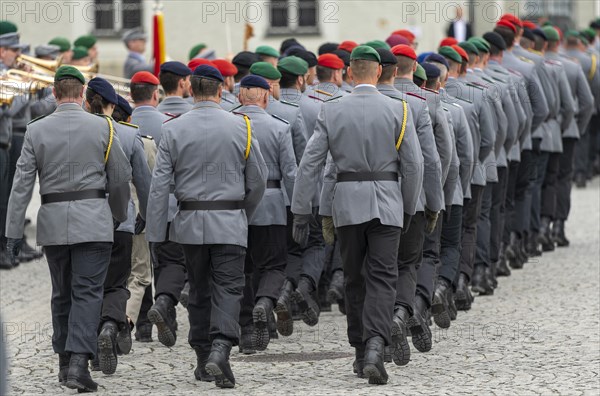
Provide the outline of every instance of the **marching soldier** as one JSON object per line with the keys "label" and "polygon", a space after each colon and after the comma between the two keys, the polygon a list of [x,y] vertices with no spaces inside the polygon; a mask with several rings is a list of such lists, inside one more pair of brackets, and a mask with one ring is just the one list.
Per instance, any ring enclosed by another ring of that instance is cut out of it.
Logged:
{"label": "marching soldier", "polygon": [[145,61],[144,54],[146,49],[147,35],[139,29],[133,29],[124,32],[122,39],[129,53],[124,65],[124,70],[123,74],[125,78],[131,78],[138,72],[142,71],[153,72],[153,67]]}
{"label": "marching soldier", "polygon": [[97,38],[91,35],[85,35],[80,37],[74,41],[74,47],[81,47],[86,48],[88,55],[90,59],[90,64],[94,64],[98,59]]}
{"label": "marching soldier", "polygon": [[267,45],[263,45],[256,48],[255,53],[259,58],[261,62],[265,62],[270,63],[275,67],[277,67],[278,61],[280,54],[277,50]]}
{"label": "marching soldier", "polygon": [[235,65],[228,61],[224,59],[216,59],[211,62],[221,73],[224,78],[223,90],[221,100],[221,106],[224,110],[229,111],[238,106],[239,104],[238,98],[233,94],[233,91],[235,83],[235,75],[239,72]]}
{"label": "marching soldier", "polygon": [[[196,350],[198,365],[194,375],[200,380],[215,380],[217,387],[228,388],[235,386],[235,379],[229,364],[229,356],[232,345],[239,343],[239,324],[240,302],[244,285],[244,261],[247,243],[247,226],[262,198],[266,185],[266,166],[256,141],[252,136],[252,127],[249,119],[224,112],[219,105],[222,89],[223,77],[216,68],[204,65],[195,69],[192,79],[192,89],[196,102],[192,111],[165,124],[154,171],[148,210],[153,216],[149,217],[147,237],[150,242],[162,242],[167,238],[183,247],[191,287],[188,307],[190,322],[189,344]],[[169,192],[173,178],[179,209],[169,230]],[[231,176],[224,179],[220,167],[227,170]]]}
{"label": "marching soldier", "polygon": [[63,37],[55,37],[47,43],[50,45],[57,45],[60,49],[60,53],[61,59],[63,64],[68,64],[71,62],[73,54],[71,42],[67,38]]}
{"label": "marching soldier", "polygon": [[[131,170],[111,120],[89,114],[82,109],[85,79],[78,70],[70,66],[62,66],[55,74],[54,93],[59,107],[54,113],[28,125],[21,157],[18,162],[10,200],[6,232],[9,242],[9,255],[17,256],[23,233],[25,211],[31,198],[37,174],[39,175],[42,206],[38,214],[37,243],[44,246],[52,280],[53,349],[59,356],[59,380],[61,384],[81,392],[97,391],[97,386],[88,372],[88,360],[97,354],[96,332],[88,329],[98,329],[102,304],[103,286],[110,260],[115,224],[126,221]],[[69,171],[56,170],[56,164],[87,164],[82,168],[75,167]]]}
{"label": "marching soldier", "polygon": [[186,99],[190,97],[190,77],[192,72],[186,65],[180,62],[172,61],[174,62],[167,62],[161,65],[159,77],[159,81],[165,92],[165,99],[158,105],[157,110],[171,117],[178,116],[191,110],[192,106]]}
{"label": "marching soldier", "polygon": [[234,78],[235,82],[233,90],[233,94],[237,97],[239,93],[239,84],[242,78],[249,74],[250,74],[250,69],[253,64],[259,62],[260,58],[254,53],[247,51],[242,51],[235,56],[232,61],[233,65],[236,66],[238,71]]}

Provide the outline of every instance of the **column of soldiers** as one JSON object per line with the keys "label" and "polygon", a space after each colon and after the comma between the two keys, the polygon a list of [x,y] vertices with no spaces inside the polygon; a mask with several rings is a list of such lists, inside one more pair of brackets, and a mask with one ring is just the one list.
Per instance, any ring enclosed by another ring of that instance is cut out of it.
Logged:
{"label": "column of soldiers", "polygon": [[[266,46],[237,54],[232,60],[216,59],[203,43],[192,48],[188,65],[175,61],[164,63],[157,78],[142,58],[147,37],[139,30],[126,33],[124,40],[130,52],[125,69],[134,108],[103,78],[85,79],[77,63],[57,69],[53,88],[33,97],[18,97],[1,108],[0,157],[14,169],[2,168],[2,268],[12,268],[39,255],[23,238],[25,214],[38,175],[42,202],[37,221],[37,244],[44,247],[52,279],[53,349],[59,356],[59,383],[86,393],[98,390],[88,368],[109,375],[117,371],[119,357],[131,351],[133,329],[137,342],[152,342],[153,326],[161,343],[169,348],[177,343],[177,304],[188,309],[190,328],[188,341],[196,354],[195,378],[228,389],[237,383],[228,360],[235,345],[243,355],[266,350],[272,339],[293,335],[295,320],[317,326],[320,315],[336,304],[347,317],[349,343],[357,352],[352,371],[372,384],[387,384],[386,363],[409,364],[412,346],[421,353],[433,349],[431,324],[446,328],[480,296],[491,296],[502,278],[521,268],[532,258],[570,244],[564,227],[569,215],[571,186],[585,183],[598,153],[580,138],[597,139],[600,80],[596,42],[600,24],[592,23],[593,30],[563,32],[551,25],[540,27],[508,13],[488,33],[461,43],[446,37],[436,51],[417,56],[415,36],[399,29],[384,41],[325,43],[315,55],[294,39],[285,40],[279,50]],[[94,38],[78,39],[74,51],[61,37],[36,49],[37,57],[94,63],[98,56]],[[0,42],[2,69],[12,68],[22,46],[14,25],[3,22]]]}

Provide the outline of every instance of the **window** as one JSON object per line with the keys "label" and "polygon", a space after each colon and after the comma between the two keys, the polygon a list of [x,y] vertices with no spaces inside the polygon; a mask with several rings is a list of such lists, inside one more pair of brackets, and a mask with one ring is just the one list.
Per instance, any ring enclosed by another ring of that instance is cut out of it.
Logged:
{"label": "window", "polygon": [[268,31],[268,35],[311,34],[319,34],[318,17],[318,0],[270,0],[270,23]]}
{"label": "window", "polygon": [[541,22],[549,20],[562,29],[566,30],[574,25],[571,17],[574,13],[573,0],[522,0],[523,8],[523,18],[527,20],[531,20],[535,22]]}
{"label": "window", "polygon": [[142,19],[143,13],[143,9],[142,0],[95,0],[95,27],[94,34],[98,36],[108,37],[119,36],[123,30],[133,29],[134,28],[143,27]]}

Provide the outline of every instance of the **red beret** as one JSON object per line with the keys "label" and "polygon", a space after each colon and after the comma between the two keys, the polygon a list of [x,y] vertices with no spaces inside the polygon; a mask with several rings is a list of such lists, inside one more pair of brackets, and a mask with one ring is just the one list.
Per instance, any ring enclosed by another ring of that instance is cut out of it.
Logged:
{"label": "red beret", "polygon": [[499,19],[501,20],[505,20],[509,22],[518,27],[523,28],[523,22],[518,17],[513,14],[505,14]]}
{"label": "red beret", "polygon": [[526,28],[533,30],[539,27],[534,23],[530,21],[523,21],[523,27]]}
{"label": "red beret", "polygon": [[417,60],[417,55],[414,49],[411,47],[407,45],[397,45],[392,48],[391,51],[395,56],[403,56],[408,57],[414,60]]}
{"label": "red beret", "polygon": [[238,72],[238,71],[237,67],[230,62],[224,59],[217,59],[212,61],[212,63],[221,73],[224,77],[235,76]]}
{"label": "red beret", "polygon": [[467,62],[469,61],[469,57],[467,53],[463,48],[458,45],[452,45],[451,47],[456,51],[457,51],[462,58]]}
{"label": "red beret", "polygon": [[515,34],[517,33],[517,29],[515,25],[512,23],[506,20],[501,20],[497,22],[496,26],[499,27],[505,27],[511,29]]}
{"label": "red beret", "polygon": [[214,66],[212,62],[209,60],[202,58],[194,58],[196,59],[192,59],[188,64],[188,66],[193,72],[198,66],[202,65],[205,65]]}
{"label": "red beret", "polygon": [[318,65],[324,67],[330,68],[333,69],[342,69],[346,66],[345,65],[342,59],[341,59],[336,55],[332,53],[329,53],[321,55],[318,58]]}
{"label": "red beret", "polygon": [[441,41],[439,47],[450,46],[457,45],[459,41],[452,37],[447,37]]}
{"label": "red beret", "polygon": [[416,36],[410,31],[405,29],[401,29],[393,32],[392,35],[399,35],[408,39],[411,44],[415,42]]}
{"label": "red beret", "polygon": [[338,49],[346,51],[351,53],[354,48],[358,46],[358,43],[357,43],[353,41],[343,41],[338,47]]}
{"label": "red beret", "polygon": [[149,84],[154,85],[160,85],[160,82],[158,78],[151,73],[146,71],[140,71],[142,72],[138,72],[132,76],[131,81],[132,84],[139,83]]}

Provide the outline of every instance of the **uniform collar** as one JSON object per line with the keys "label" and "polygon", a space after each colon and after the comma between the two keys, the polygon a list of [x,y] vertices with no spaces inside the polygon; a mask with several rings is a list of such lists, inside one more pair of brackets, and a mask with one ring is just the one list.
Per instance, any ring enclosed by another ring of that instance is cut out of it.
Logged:
{"label": "uniform collar", "polygon": [[169,103],[173,102],[178,103],[188,103],[182,97],[178,96],[169,96],[164,99],[162,103]]}
{"label": "uniform collar", "polygon": [[286,101],[294,103],[298,103],[301,101],[302,97],[302,93],[301,91],[294,88],[282,88],[280,91],[280,99],[282,99]]}
{"label": "uniform collar", "polygon": [[265,113],[265,110],[264,110],[260,107],[256,105],[248,105],[246,106],[242,106],[234,110],[236,112],[242,113],[261,114]]}
{"label": "uniform collar", "polygon": [[79,111],[84,111],[82,107],[79,104],[75,103],[65,103],[58,105],[57,110],[56,108],[55,112],[70,111],[78,110]]}
{"label": "uniform collar", "polygon": [[371,93],[379,93],[378,89],[374,85],[368,84],[360,84],[355,87],[352,93],[352,94]]}
{"label": "uniform collar", "polygon": [[133,109],[133,113],[132,114],[143,112],[151,112],[155,111],[158,112],[158,111],[155,107],[148,105],[141,105],[143,106],[136,107]]}
{"label": "uniform collar", "polygon": [[193,107],[193,109],[206,108],[218,108],[218,109],[222,110],[221,106],[217,103],[212,101],[199,101],[201,102],[196,102]]}

